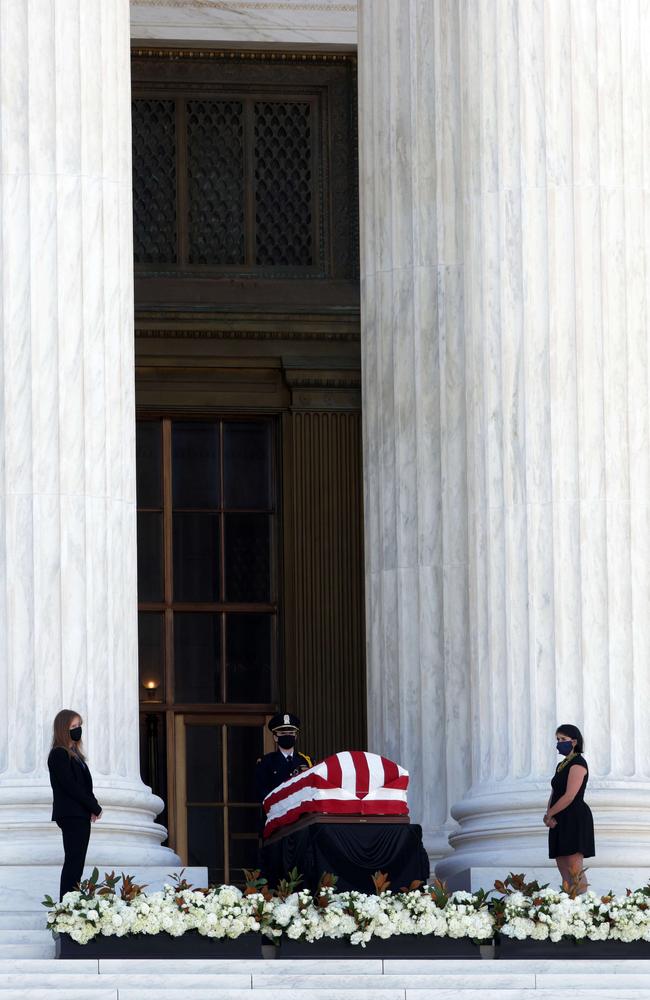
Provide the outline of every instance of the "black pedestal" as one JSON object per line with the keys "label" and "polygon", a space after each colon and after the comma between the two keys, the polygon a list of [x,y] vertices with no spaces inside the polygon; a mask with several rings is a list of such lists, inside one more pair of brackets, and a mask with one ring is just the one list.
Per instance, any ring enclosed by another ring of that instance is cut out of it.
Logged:
{"label": "black pedestal", "polygon": [[262,846],[260,860],[262,872],[272,887],[291,870],[297,868],[304,880],[300,887],[315,889],[322,874],[328,872],[338,876],[337,891],[355,890],[367,893],[374,892],[372,876],[377,870],[388,874],[393,892],[397,891],[416,880],[427,881],[429,877],[429,860],[422,843],[422,831],[420,825],[373,822],[329,823],[325,820],[295,831]]}

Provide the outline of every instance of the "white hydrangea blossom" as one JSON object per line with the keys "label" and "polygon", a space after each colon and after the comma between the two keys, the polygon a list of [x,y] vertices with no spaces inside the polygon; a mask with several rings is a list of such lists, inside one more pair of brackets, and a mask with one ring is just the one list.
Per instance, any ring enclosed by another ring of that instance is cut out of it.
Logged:
{"label": "white hydrangea blossom", "polygon": [[636,891],[624,896],[600,896],[590,891],[575,898],[564,892],[546,888],[530,896],[515,892],[505,898],[505,921],[499,932],[504,936],[522,940],[528,938],[557,942],[563,939],[602,941],[609,939],[625,941],[650,941],[650,896],[648,889]]}
{"label": "white hydrangea blossom", "polygon": [[176,938],[193,929],[205,937],[234,939],[249,932],[259,933],[270,912],[271,904],[259,894],[244,895],[237,887],[225,886],[203,891],[188,889],[179,890],[166,884],[160,892],[136,895],[132,900],[124,900],[112,893],[87,899],[78,892],[67,893],[62,901],[54,906],[48,914],[48,927],[55,933],[68,935],[76,942],[84,944],[99,935],[120,937],[130,934],[154,934],[165,933]]}
{"label": "white hydrangea blossom", "polygon": [[426,886],[423,890],[401,893],[382,892],[378,895],[368,895],[355,891],[337,893],[330,889],[323,890],[320,895],[321,904],[307,891],[296,892],[281,901],[276,901],[266,933],[271,939],[286,935],[289,939],[311,942],[324,938],[347,938],[351,944],[365,946],[372,938],[387,939],[395,935],[421,935],[488,940],[494,935],[494,921],[485,901],[470,893],[452,893],[443,907],[438,905]]}

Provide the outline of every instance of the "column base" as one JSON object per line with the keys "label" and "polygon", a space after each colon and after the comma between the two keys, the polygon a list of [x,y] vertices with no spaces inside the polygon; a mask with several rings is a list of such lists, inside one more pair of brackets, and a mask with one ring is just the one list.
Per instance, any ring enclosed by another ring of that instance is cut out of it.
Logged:
{"label": "column base", "polygon": [[[587,877],[589,889],[601,896],[611,891],[617,894],[624,894],[627,888],[634,889],[647,885],[650,880],[650,867],[632,868],[591,867],[587,864]],[[476,867],[457,872],[446,880],[450,889],[457,890],[475,891],[482,888],[486,891],[494,889],[495,880],[502,879],[508,874],[503,867]],[[557,867],[550,864],[547,866],[528,868],[525,873],[528,881],[537,880],[541,886],[547,884],[552,888],[560,888],[560,877]]]}
{"label": "column base", "polygon": [[[119,779],[105,779],[96,783],[96,795],[104,810],[101,820],[93,825],[88,852],[88,864],[118,870],[140,865],[167,866],[168,870],[180,866],[180,858],[169,848],[161,846],[168,831],[154,820],[164,807],[164,802],[142,783]],[[51,819],[52,795],[50,786],[41,781],[19,786],[11,780],[0,783],[0,865],[60,865],[63,858],[61,832]]]}
{"label": "column base", "polygon": [[443,859],[450,855],[451,849],[449,839],[454,832],[458,830],[458,825],[454,823],[445,826],[428,829],[423,827],[423,844],[430,860],[432,876],[434,871],[434,867]]}
{"label": "column base", "polygon": [[[0,865],[0,913],[34,911],[41,911],[45,927],[45,910],[41,905],[45,894],[58,901],[61,869],[60,865]],[[160,890],[165,883],[170,883],[170,876],[175,870],[180,874],[181,866],[144,866],[129,866],[123,873],[135,875],[136,884],[147,885],[146,893],[150,893]],[[208,882],[207,868],[184,868],[184,877],[192,884],[200,887],[207,886]],[[85,867],[83,877],[87,878],[91,873],[94,866],[90,864]],[[104,876],[104,866],[100,866],[100,877]]]}
{"label": "column base", "polygon": [[[548,799],[548,781],[501,784],[469,794],[451,810],[459,825],[450,835],[451,853],[436,863],[437,876],[449,881],[461,872],[478,869],[497,870],[499,879],[511,872],[528,874],[537,869],[555,869],[555,863],[548,858],[548,832],[542,821]],[[650,781],[612,781],[591,779],[587,797],[594,818],[596,858],[587,858],[585,864],[592,870],[643,872],[650,869]]]}

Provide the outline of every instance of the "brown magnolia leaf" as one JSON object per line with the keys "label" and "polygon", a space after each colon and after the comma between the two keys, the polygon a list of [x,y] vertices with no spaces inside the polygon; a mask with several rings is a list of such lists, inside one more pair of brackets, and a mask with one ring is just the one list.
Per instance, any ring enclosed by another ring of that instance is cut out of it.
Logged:
{"label": "brown magnolia leaf", "polygon": [[377,871],[372,877],[372,881],[377,894],[390,890],[390,881],[387,874],[380,871]]}

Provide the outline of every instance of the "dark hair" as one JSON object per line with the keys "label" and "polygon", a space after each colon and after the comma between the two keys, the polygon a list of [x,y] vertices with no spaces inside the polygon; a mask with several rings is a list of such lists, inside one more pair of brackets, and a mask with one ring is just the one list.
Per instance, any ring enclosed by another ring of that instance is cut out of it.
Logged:
{"label": "dark hair", "polygon": [[556,727],[556,733],[562,733],[572,739],[576,740],[575,752],[580,753],[584,752],[584,740],[579,728],[571,724],[561,724]]}

